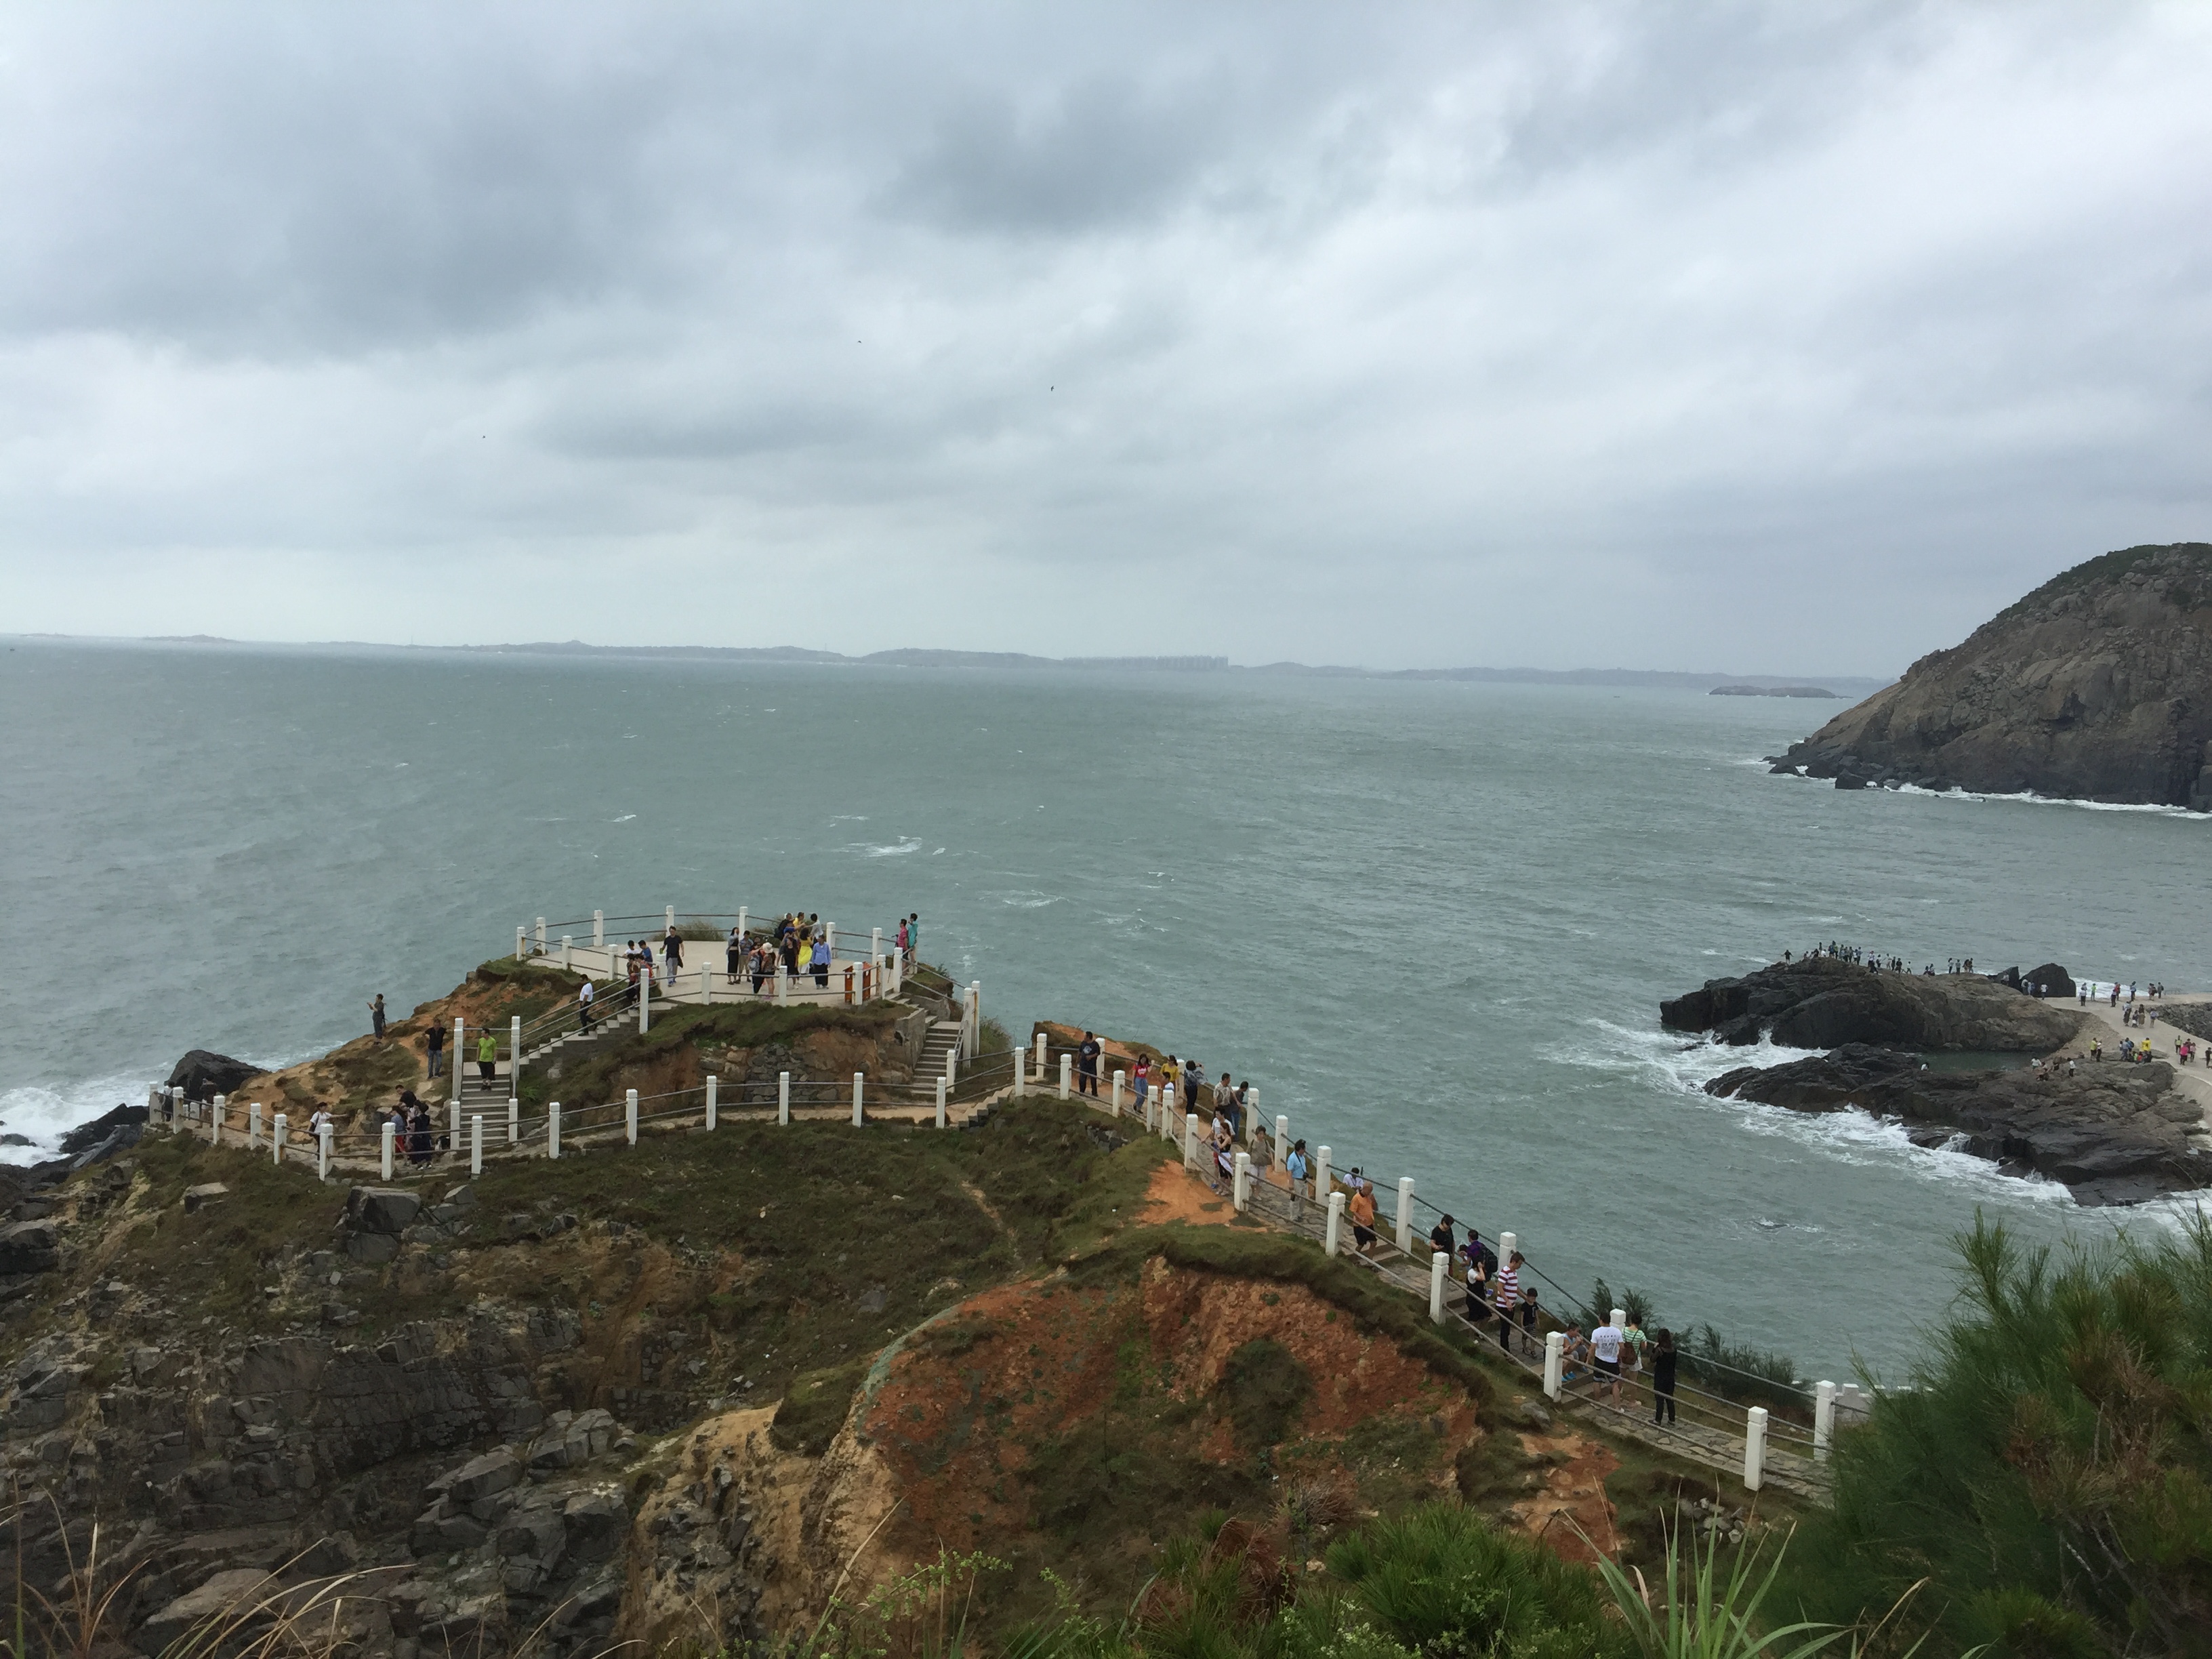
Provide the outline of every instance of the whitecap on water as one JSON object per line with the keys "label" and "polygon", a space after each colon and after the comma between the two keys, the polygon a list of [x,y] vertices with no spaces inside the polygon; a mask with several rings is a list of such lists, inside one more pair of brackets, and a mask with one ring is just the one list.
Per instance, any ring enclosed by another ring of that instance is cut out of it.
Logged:
{"label": "whitecap on water", "polygon": [[143,1104],[156,1079],[116,1075],[58,1089],[27,1085],[0,1091],[0,1133],[27,1137],[33,1145],[0,1146],[0,1164],[28,1164],[57,1156],[60,1138],[70,1129],[124,1103]]}
{"label": "whitecap on water", "polygon": [[863,849],[864,856],[872,858],[909,855],[921,851],[921,842],[902,838],[895,844],[866,846]]}

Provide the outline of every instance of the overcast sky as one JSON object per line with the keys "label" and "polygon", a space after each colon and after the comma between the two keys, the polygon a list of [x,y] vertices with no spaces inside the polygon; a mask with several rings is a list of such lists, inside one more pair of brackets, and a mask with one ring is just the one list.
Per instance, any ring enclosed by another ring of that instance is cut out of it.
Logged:
{"label": "overcast sky", "polygon": [[2056,571],[2108,548],[2212,533],[2212,4],[1143,5],[12,5],[0,29],[0,629],[433,642],[531,640],[1230,654],[1234,659],[1893,672]]}

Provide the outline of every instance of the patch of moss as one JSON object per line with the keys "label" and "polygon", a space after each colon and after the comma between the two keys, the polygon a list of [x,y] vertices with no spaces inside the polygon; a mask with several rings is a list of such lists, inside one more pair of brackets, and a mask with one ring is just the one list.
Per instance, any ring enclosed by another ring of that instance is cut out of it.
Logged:
{"label": "patch of moss", "polygon": [[865,1361],[803,1373],[793,1378],[771,1423],[770,1437],[780,1448],[810,1456],[820,1456],[836,1437],[848,1413],[854,1395],[869,1367]]}
{"label": "patch of moss", "polygon": [[1228,1358],[1217,1392],[1218,1401],[1230,1417],[1240,1447],[1255,1454],[1279,1443],[1289,1436],[1314,1388],[1310,1371],[1287,1349],[1271,1338],[1259,1337],[1243,1345]]}

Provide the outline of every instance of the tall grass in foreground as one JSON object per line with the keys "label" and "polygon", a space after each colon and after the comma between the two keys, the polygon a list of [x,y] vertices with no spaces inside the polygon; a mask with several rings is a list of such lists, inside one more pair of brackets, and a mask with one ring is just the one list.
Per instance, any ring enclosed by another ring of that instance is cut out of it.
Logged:
{"label": "tall grass in foreground", "polygon": [[1849,1617],[1926,1580],[1921,1600],[1952,1652],[1978,1642],[2019,1659],[2105,1659],[2133,1655],[2212,1656],[2212,1223],[2199,1216],[2173,1236],[2064,1250],[2024,1249],[2004,1230],[1980,1221],[1955,1243],[1965,1268],[1960,1308],[1933,1335],[1933,1352],[1905,1391],[1878,1395],[1869,1424],[1839,1440],[1833,1513],[1808,1524],[1791,1587],[1812,1616]]}

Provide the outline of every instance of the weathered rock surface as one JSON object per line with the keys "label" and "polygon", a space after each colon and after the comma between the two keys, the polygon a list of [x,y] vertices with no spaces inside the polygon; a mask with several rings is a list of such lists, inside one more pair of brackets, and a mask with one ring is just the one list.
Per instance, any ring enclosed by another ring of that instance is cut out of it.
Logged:
{"label": "weathered rock surface", "polygon": [[253,1078],[264,1075],[264,1069],[239,1060],[205,1050],[191,1050],[179,1061],[167,1079],[167,1086],[179,1090],[188,1100],[208,1100],[216,1094],[231,1094]]}
{"label": "weathered rock surface", "polygon": [[1958,646],[1920,659],[1899,682],[1845,711],[1773,761],[1776,769],[1833,780],[1838,788],[1904,784],[2212,810],[2212,544],[2142,545],[2104,555],[2064,572],[2007,609]]}
{"label": "weathered rock surface", "polygon": [[2212,1187],[2212,1154],[2191,1138],[2202,1121],[2199,1109],[2172,1089],[2172,1069],[2162,1063],[2080,1062],[2073,1076],[2036,1077],[2031,1070],[1931,1073],[1913,1054],[1870,1045],[1848,1044],[1824,1055],[1771,1067],[1733,1070],[1705,1085],[1707,1093],[1808,1111],[1832,1111],[1851,1107],[1905,1123],[1919,1145],[1946,1145],[1996,1163],[2006,1174],[2041,1176],[2065,1183],[2079,1202],[2090,1205],[2132,1204],[2167,1193]]}
{"label": "weathered rock surface", "polygon": [[2002,983],[1974,975],[1925,975],[1875,971],[1828,956],[1772,965],[1745,976],[1709,981],[1700,989],[1661,1004],[1661,1024],[1668,1030],[1712,1032],[1716,1040],[1733,1045],[1753,1044],[1765,1034],[1784,1046],[1825,1049],[1848,1043],[1875,1043],[1924,1052],[1969,1050],[2048,1054],[2072,1042],[2087,1016],[2077,1009],[2033,998]]}

